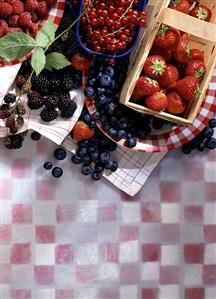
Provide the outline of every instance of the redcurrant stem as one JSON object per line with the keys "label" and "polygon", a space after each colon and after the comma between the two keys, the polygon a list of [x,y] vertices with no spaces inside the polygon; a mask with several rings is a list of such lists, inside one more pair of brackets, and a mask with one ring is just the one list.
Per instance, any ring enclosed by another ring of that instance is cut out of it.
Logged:
{"label": "redcurrant stem", "polygon": [[100,36],[102,37],[106,37],[114,34],[117,33],[128,26],[130,24],[128,24],[124,26],[115,31],[109,33],[105,35]]}
{"label": "redcurrant stem", "polygon": [[119,16],[121,17],[117,20],[119,21],[124,17],[132,6],[133,6],[134,0],[132,0],[130,4],[122,15],[123,16]]}

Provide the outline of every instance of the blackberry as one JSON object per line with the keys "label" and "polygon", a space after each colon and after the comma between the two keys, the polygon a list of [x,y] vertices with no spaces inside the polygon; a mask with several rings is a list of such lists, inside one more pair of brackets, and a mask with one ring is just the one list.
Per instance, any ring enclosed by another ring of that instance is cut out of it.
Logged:
{"label": "blackberry", "polygon": [[11,104],[15,102],[16,100],[16,96],[13,94],[9,93],[5,95],[7,96],[4,97],[4,102],[7,104]]}
{"label": "blackberry", "polygon": [[28,100],[27,102],[28,106],[31,110],[35,110],[41,108],[44,104],[44,98],[40,96],[40,94],[39,93],[35,91],[32,91],[27,94]]}
{"label": "blackberry", "polygon": [[65,118],[69,118],[73,116],[74,113],[77,108],[77,104],[72,100],[68,103],[68,105],[65,109],[61,110],[61,117]]}
{"label": "blackberry", "polygon": [[10,149],[18,149],[22,147],[23,139],[21,135],[19,134],[15,135],[8,136],[8,137],[4,139],[4,143],[7,148]]}
{"label": "blackberry", "polygon": [[41,94],[47,95],[49,90],[49,81],[47,77],[42,74],[41,74],[37,76],[32,76],[32,80],[31,81],[32,85],[32,89],[40,93]]}
{"label": "blackberry", "polygon": [[61,29],[65,29],[70,26],[70,24],[74,21],[74,17],[66,10],[65,10],[61,21],[60,26]]}
{"label": "blackberry", "polygon": [[21,88],[23,84],[27,81],[26,77],[22,76],[24,75],[18,74],[16,77],[15,81],[18,88]]}
{"label": "blackberry", "polygon": [[49,80],[49,90],[52,91],[57,89],[61,83],[61,80],[56,78],[53,78]]}
{"label": "blackberry", "polygon": [[58,104],[58,98],[55,96],[47,96],[45,97],[44,98],[44,103],[46,108],[51,110],[56,108]]}
{"label": "blackberry", "polygon": [[54,120],[58,117],[58,112],[55,110],[50,110],[46,108],[45,109],[41,111],[40,115],[41,119],[45,122],[50,122]]}
{"label": "blackberry", "polygon": [[62,88],[64,91],[68,91],[72,89],[73,89],[74,83],[72,77],[70,75],[66,75],[63,80],[62,83]]}
{"label": "blackberry", "polygon": [[53,43],[52,48],[55,52],[62,53],[64,53],[66,50],[66,45],[61,41],[57,40],[57,41]]}
{"label": "blackberry", "polygon": [[12,115],[8,117],[5,122],[6,127],[9,128],[10,132],[10,133],[15,134],[17,131],[16,121],[14,116]]}
{"label": "blackberry", "polygon": [[30,60],[27,60],[23,62],[19,71],[18,75],[22,75],[24,77],[29,77],[30,73],[31,73],[32,69],[31,65]]}

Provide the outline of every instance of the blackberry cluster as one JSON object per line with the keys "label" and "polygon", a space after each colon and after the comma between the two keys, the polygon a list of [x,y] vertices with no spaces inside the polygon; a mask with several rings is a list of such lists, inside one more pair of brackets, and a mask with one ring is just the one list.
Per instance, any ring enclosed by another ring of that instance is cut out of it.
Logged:
{"label": "blackberry cluster", "polygon": [[200,134],[199,134],[192,140],[188,143],[182,146],[182,152],[185,154],[190,154],[192,150],[198,149],[197,150],[201,152],[202,152],[206,149],[212,150],[216,149],[216,139],[214,136],[214,128],[216,128],[216,118],[212,118],[209,122],[209,123]]}
{"label": "blackberry cluster", "polygon": [[24,140],[26,135],[27,135],[27,132],[25,132],[20,134],[8,136],[3,139],[3,142],[7,149],[20,149],[22,147],[23,143]]}

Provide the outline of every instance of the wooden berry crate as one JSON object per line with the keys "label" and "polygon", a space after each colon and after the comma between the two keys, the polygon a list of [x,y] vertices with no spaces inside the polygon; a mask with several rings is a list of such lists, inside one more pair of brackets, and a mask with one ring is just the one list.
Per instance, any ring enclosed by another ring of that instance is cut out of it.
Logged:
{"label": "wooden berry crate", "polygon": [[[134,52],[129,72],[121,93],[120,102],[125,105],[141,113],[148,114],[182,125],[192,125],[198,113],[211,79],[216,63],[216,2],[211,0],[199,0],[200,4],[204,4],[212,10],[212,16],[211,23],[205,22],[193,17],[169,8],[168,7],[170,0],[162,0],[158,1],[150,0],[146,10],[149,13],[148,26],[143,35],[137,47]],[[136,103],[131,102],[130,99],[138,79],[142,71],[144,63],[149,54],[158,29],[162,23],[168,25],[189,34],[189,40],[191,48],[197,48],[204,52],[206,68],[206,73],[204,78],[201,83],[201,93],[199,98],[190,102],[183,116],[174,115],[167,112],[158,112]]]}

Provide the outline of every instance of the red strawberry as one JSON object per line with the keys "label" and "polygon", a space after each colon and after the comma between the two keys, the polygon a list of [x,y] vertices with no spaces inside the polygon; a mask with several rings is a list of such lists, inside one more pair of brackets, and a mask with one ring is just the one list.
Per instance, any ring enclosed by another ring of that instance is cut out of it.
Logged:
{"label": "red strawberry", "polygon": [[5,18],[9,16],[13,13],[13,9],[12,5],[8,4],[10,3],[6,3],[2,2],[4,3],[0,3],[0,17]]}
{"label": "red strawberry", "polygon": [[159,29],[155,38],[154,42],[158,47],[168,49],[172,49],[176,46],[178,42],[180,37],[180,31],[169,26],[162,24]]}
{"label": "red strawberry", "polygon": [[87,70],[89,67],[89,63],[90,65],[89,59],[86,58],[79,54],[75,54],[71,59],[71,63],[74,68],[78,70]]}
{"label": "red strawberry", "polygon": [[93,130],[95,129],[91,129],[82,121],[78,121],[75,125],[73,129],[73,138],[77,141],[86,140],[84,139],[89,139],[94,136],[95,131]]}
{"label": "red strawberry", "polygon": [[150,51],[149,55],[159,55],[163,57],[166,62],[169,62],[172,56],[172,54],[171,50],[165,49],[161,49],[163,48],[158,47],[155,45],[154,44]]}
{"label": "red strawberry", "polygon": [[187,33],[183,33],[179,40],[178,44],[174,52],[173,51],[173,55],[176,61],[183,63],[186,63],[189,59],[190,55],[189,40],[188,35]]}
{"label": "red strawberry", "polygon": [[131,99],[135,102],[139,101],[143,99],[143,97],[139,92],[137,88],[135,86],[135,88],[131,96]]}
{"label": "red strawberry", "polygon": [[186,72],[185,72],[187,76],[194,76],[200,79],[203,77],[206,71],[206,67],[204,62],[199,60],[190,60],[187,65],[186,70]]}
{"label": "red strawberry", "polygon": [[177,82],[175,88],[184,99],[188,101],[195,99],[193,98],[198,98],[199,94],[199,79],[194,76],[186,76],[186,77],[182,79]]}
{"label": "red strawberry", "polygon": [[183,113],[185,109],[185,104],[181,96],[180,96],[178,92],[174,91],[167,94],[168,105],[166,110],[170,113],[175,115]]}
{"label": "red strawberry", "polygon": [[146,75],[155,79],[157,79],[161,78],[166,68],[166,63],[163,57],[159,55],[152,55],[148,57],[145,62],[144,65],[143,69]]}
{"label": "red strawberry", "polygon": [[161,79],[158,81],[160,85],[161,86],[165,88],[166,88],[177,82],[179,79],[179,72],[177,68],[171,64],[167,64],[167,66],[163,75]]}
{"label": "red strawberry", "polygon": [[198,49],[191,49],[190,52],[190,59],[193,60],[200,60],[204,62],[204,56],[202,52]]}
{"label": "red strawberry", "polygon": [[199,4],[200,5],[198,5],[191,10],[189,14],[194,17],[204,21],[209,22],[212,16],[212,12],[211,11],[207,6]]}
{"label": "red strawberry", "polygon": [[156,92],[156,93],[152,95],[147,97],[146,99],[146,103],[147,107],[155,111],[161,112],[159,111],[165,111],[167,107],[168,103],[167,98],[165,94],[161,92]]}
{"label": "red strawberry", "polygon": [[169,7],[173,9],[181,12],[187,14],[189,14],[190,6],[189,2],[186,0],[171,0],[170,3]]}
{"label": "red strawberry", "polygon": [[140,95],[144,96],[148,96],[153,94],[159,91],[160,91],[160,87],[157,81],[146,76],[141,76],[138,80],[136,84],[136,88],[138,91]]}

